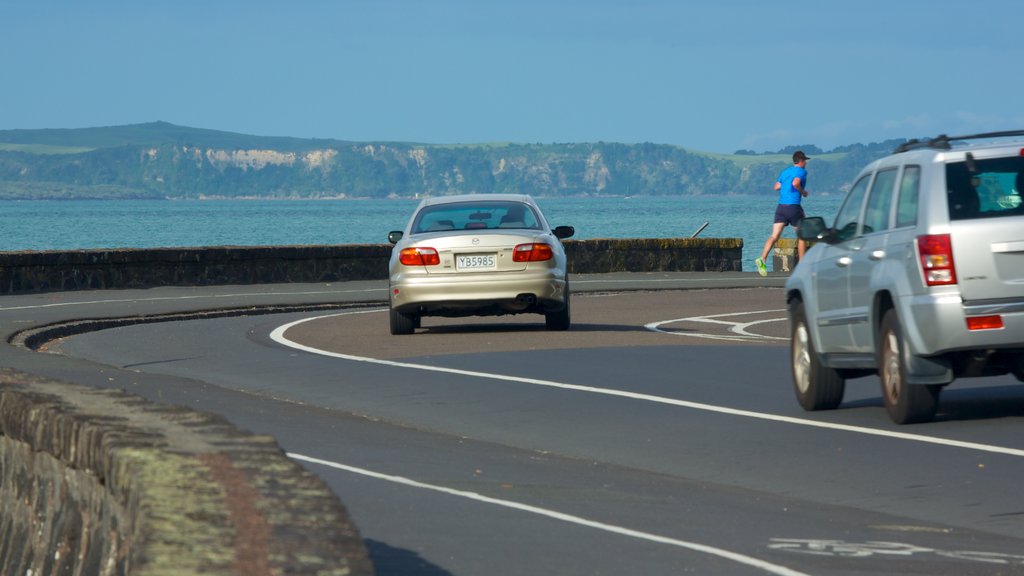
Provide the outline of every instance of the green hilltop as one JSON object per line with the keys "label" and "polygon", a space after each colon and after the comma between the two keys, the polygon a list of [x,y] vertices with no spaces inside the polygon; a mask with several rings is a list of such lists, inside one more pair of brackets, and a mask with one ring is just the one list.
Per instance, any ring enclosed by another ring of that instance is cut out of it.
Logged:
{"label": "green hilltop", "polygon": [[[665,144],[577,143],[538,144],[494,143],[448,145],[399,142],[357,142],[340,140],[258,136],[179,126],[165,122],[77,129],[0,130],[0,199],[106,199],[263,198],[409,197],[476,192],[485,193],[508,192],[532,194],[539,197],[595,195],[610,196],[671,195],[774,194],[771,187],[779,171],[789,164],[794,146],[765,155],[742,150],[732,155],[702,152]],[[811,155],[809,189],[821,192],[842,192],[866,163],[891,152],[903,139],[874,144],[856,144],[826,151],[810,145],[799,146]]]}

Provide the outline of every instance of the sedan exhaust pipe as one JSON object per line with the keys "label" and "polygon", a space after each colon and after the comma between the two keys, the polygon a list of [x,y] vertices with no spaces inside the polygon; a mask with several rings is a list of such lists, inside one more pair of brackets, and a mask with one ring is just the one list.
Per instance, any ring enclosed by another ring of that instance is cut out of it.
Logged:
{"label": "sedan exhaust pipe", "polygon": [[515,303],[519,305],[531,306],[535,304],[537,301],[536,295],[532,294],[518,294],[515,299]]}

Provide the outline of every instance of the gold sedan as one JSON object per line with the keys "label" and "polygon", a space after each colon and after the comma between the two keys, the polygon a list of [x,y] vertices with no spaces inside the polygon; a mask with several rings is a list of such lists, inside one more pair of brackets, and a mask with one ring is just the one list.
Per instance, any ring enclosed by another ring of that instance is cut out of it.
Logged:
{"label": "gold sedan", "polygon": [[390,329],[392,334],[412,334],[425,316],[463,317],[532,313],[543,314],[548,330],[567,330],[570,325],[569,288],[566,257],[560,240],[575,234],[572,226],[550,227],[535,201],[528,195],[498,194],[474,194],[429,198],[419,203],[404,231],[391,231],[387,237],[394,247],[389,266]]}

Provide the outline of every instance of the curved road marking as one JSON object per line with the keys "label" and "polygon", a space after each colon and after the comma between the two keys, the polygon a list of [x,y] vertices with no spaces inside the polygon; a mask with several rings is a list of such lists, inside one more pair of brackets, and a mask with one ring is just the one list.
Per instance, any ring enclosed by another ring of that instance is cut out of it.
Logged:
{"label": "curved road marking", "polygon": [[781,576],[808,576],[807,574],[741,554],[715,547],[676,539],[591,520],[581,517],[517,502],[490,497],[474,492],[465,491],[424,483],[404,477],[385,474],[365,469],[294,453],[286,453],[293,459],[324,466],[416,488],[423,489],[522,511],[574,524],[656,543],[671,545],[715,556]]}
{"label": "curved road marking", "polygon": [[284,346],[311,353],[340,359],[394,367],[461,375],[479,378],[504,381],[625,398],[761,420],[889,438],[998,454],[1016,457],[1024,457],[1024,449],[1019,449],[943,438],[806,419],[732,408],[616,389],[587,386],[530,378],[395,361],[338,353],[310,347],[287,339],[284,335],[287,330],[294,326],[318,319],[381,311],[383,309],[373,309],[318,316],[297,320],[280,326],[271,332],[270,338]]}
{"label": "curved road marking", "polygon": [[216,294],[138,298],[110,299],[84,301],[54,302],[46,304],[41,304],[5,307],[0,306],[0,312],[6,311],[36,309],[85,305],[119,303],[166,301],[182,300],[235,298],[286,295],[290,296],[301,295],[346,294],[386,291],[386,288],[371,288],[367,289],[310,291],[298,292],[264,292],[250,293]]}
{"label": "curved road marking", "polygon": [[[676,283],[682,281],[678,278],[662,278],[636,279],[632,278],[628,281],[618,280],[611,278],[598,279],[573,279],[572,284],[606,284],[619,285],[626,284],[630,285],[641,284]],[[760,277],[751,273],[751,274],[741,277],[733,277],[727,278],[731,282],[755,282],[762,287],[764,280]],[[682,282],[695,284],[702,283],[720,283],[723,279],[714,277],[707,278],[687,278]]]}
{"label": "curved road marking", "polygon": [[[739,341],[774,340],[789,340],[789,337],[778,337],[751,333],[746,330],[755,325],[771,322],[783,321],[787,318],[773,318],[748,322],[735,322],[719,320],[721,318],[736,316],[746,316],[754,314],[786,312],[785,308],[784,309],[765,310],[690,317],[654,322],[646,324],[645,328],[652,331],[675,336],[686,336],[700,338],[720,340]],[[737,336],[668,331],[660,328],[667,324],[674,324],[682,322],[700,322],[725,325],[730,326],[729,330]]]}

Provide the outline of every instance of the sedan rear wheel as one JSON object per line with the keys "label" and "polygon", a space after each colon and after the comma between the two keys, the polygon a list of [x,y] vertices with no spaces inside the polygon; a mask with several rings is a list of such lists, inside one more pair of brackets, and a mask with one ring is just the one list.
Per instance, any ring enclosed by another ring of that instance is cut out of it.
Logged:
{"label": "sedan rear wheel", "polygon": [[554,331],[564,331],[569,329],[571,323],[570,306],[570,294],[567,282],[564,292],[564,307],[560,310],[556,312],[549,312],[545,313],[545,325],[547,330]]}
{"label": "sedan rear wheel", "polygon": [[420,316],[417,314],[411,314],[399,312],[389,303],[390,331],[392,335],[406,335],[414,333],[415,329],[420,326]]}
{"label": "sedan rear wheel", "polygon": [[941,386],[931,385],[911,385],[906,381],[905,345],[895,309],[890,309],[883,317],[880,335],[879,372],[884,403],[891,419],[898,424],[904,424],[931,421],[936,413]]}
{"label": "sedan rear wheel", "polygon": [[841,404],[845,388],[845,380],[837,371],[822,364],[814,347],[808,327],[803,303],[798,300],[792,304],[791,360],[794,388],[799,404],[807,411],[829,410],[837,408]]}

